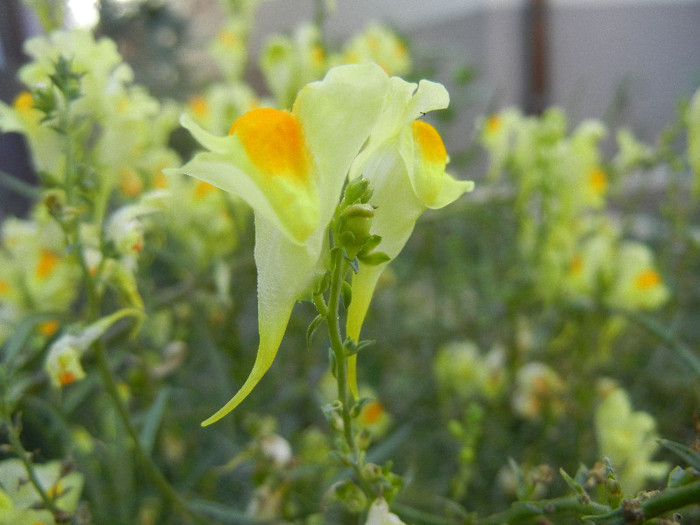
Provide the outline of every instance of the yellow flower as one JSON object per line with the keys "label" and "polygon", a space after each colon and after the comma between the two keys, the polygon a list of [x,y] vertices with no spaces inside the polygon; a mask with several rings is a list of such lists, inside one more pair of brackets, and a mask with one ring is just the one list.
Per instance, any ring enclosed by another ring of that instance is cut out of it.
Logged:
{"label": "yellow flower", "polygon": [[652,310],[657,308],[666,302],[669,296],[669,292],[660,275],[654,266],[653,255],[649,248],[643,244],[634,242],[626,242],[621,245],[617,257],[619,266],[608,301],[612,306],[631,310],[638,309]]}
{"label": "yellow flower", "polygon": [[309,289],[322,271],[327,253],[327,228],[337,205],[350,166],[368,137],[386,98],[389,79],[377,65],[350,66],[333,68],[322,81],[311,83],[300,91],[290,112],[267,108],[255,109],[237,119],[226,137],[209,134],[185,115],[180,121],[208,151],[199,153],[184,167],[167,173],[185,173],[240,197],[254,209],[256,230],[255,260],[258,271],[258,316],[260,343],[253,369],[245,383],[228,403],[202,424],[208,426],[232,410],[248,395],[270,367],[281,343],[294,303]]}
{"label": "yellow flower", "polygon": [[50,347],[45,362],[45,368],[52,383],[57,387],[61,387],[82,379],[86,376],[80,361],[81,355],[95,342],[117,321],[127,316],[134,316],[140,320],[143,315],[141,311],[133,309],[122,309],[87,326],[76,333],[67,333],[58,338]]}
{"label": "yellow flower", "polygon": [[411,58],[403,41],[388,27],[376,24],[372,24],[362,33],[354,37],[344,48],[343,57],[346,62],[355,63],[373,62],[378,64],[390,75],[403,75],[409,73],[411,69]]}
{"label": "yellow flower", "polygon": [[[383,238],[378,249],[393,259],[400,253],[411,234],[418,218],[428,208],[437,209],[442,208],[473,189],[473,182],[456,180],[445,172],[447,156],[441,137],[430,124],[418,119],[427,112],[448,107],[449,95],[442,85],[424,80],[417,85],[393,76],[384,106],[365,148],[358,156],[351,170],[351,177],[362,175],[369,180],[373,193],[370,203],[376,208],[370,232]],[[357,341],[376,285],[388,262],[377,265],[360,264],[360,272],[352,277],[352,301],[348,310],[347,335]],[[356,356],[351,356],[349,363],[349,385],[357,397]]]}
{"label": "yellow flower", "polygon": [[595,413],[596,435],[600,453],[610,458],[615,468],[615,472],[626,494],[633,495],[640,490],[647,479],[659,479],[666,475],[669,467],[667,463],[650,461],[658,447],[655,420],[650,414],[642,411],[633,411],[629,397],[626,391],[619,387],[603,394],[603,399]]}

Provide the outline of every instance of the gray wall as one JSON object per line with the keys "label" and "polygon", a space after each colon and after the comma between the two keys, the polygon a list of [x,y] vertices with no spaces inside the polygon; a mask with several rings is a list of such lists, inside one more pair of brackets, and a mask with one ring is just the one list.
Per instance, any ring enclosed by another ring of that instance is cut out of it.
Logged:
{"label": "gray wall", "polygon": [[[631,126],[643,139],[653,140],[674,115],[678,97],[688,97],[700,84],[700,0],[549,0],[545,16],[547,27],[547,103],[564,106],[574,122],[583,118],[602,118],[608,116],[615,100],[625,102],[618,108],[616,124],[623,123]],[[331,38],[343,39],[376,18],[392,24],[408,36],[416,53],[431,58],[438,70],[436,79],[447,84],[456,103],[470,102],[465,119],[447,134],[454,148],[473,132],[473,117],[485,111],[513,104],[523,105],[528,92],[529,68],[527,43],[531,36],[524,17],[528,4],[526,0],[447,0],[428,2],[421,0],[337,0],[337,13],[326,22]],[[314,2],[310,0],[276,0],[262,4],[257,21],[262,33],[290,28],[312,15]],[[460,92],[452,83],[451,63],[471,63],[478,71],[477,81],[468,94]]]}

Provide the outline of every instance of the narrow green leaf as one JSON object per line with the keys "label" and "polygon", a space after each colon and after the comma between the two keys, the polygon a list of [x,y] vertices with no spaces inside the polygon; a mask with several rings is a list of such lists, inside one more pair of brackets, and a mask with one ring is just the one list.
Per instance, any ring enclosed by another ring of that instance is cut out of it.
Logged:
{"label": "narrow green leaf", "polygon": [[392,259],[386,253],[382,252],[374,252],[367,255],[358,256],[363,264],[370,266],[376,266],[387,262]]}
{"label": "narrow green leaf", "polygon": [[665,448],[673,452],[685,461],[691,466],[697,470],[700,470],[700,452],[696,451],[685,445],[665,439],[660,439],[659,444]]}
{"label": "narrow green leaf", "polygon": [[0,170],[0,186],[1,186],[13,192],[18,195],[34,200],[38,199],[40,196],[40,189],[10,174]]}
{"label": "narrow green leaf", "polygon": [[324,321],[324,317],[318,314],[310,324],[307,330],[306,335],[306,343],[307,349],[311,349],[311,339],[318,328]]}
{"label": "narrow green leaf", "polygon": [[32,335],[38,325],[45,321],[56,319],[56,315],[41,313],[26,317],[16,326],[12,334],[0,348],[2,350],[1,359],[7,366],[7,374],[11,374],[14,364],[15,359],[25,346],[28,340]]}
{"label": "narrow green leaf", "polygon": [[151,454],[155,443],[157,432],[164,415],[167,402],[170,396],[170,390],[167,388],[163,388],[158,393],[153,403],[145,415],[144,422],[140,435],[139,440],[141,446],[146,453]]}
{"label": "narrow green leaf", "polygon": [[352,289],[350,284],[345,280],[342,285],[341,291],[344,308],[347,310],[349,307],[352,300]]}

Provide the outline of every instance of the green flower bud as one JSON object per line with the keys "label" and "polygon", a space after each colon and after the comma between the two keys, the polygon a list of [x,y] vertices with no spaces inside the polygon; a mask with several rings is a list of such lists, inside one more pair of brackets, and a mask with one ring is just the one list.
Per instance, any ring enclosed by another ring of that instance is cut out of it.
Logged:
{"label": "green flower bud", "polygon": [[372,237],[370,231],[374,214],[374,208],[368,204],[353,204],[342,211],[339,222],[339,240],[351,259],[355,257]]}
{"label": "green flower bud", "polygon": [[358,177],[347,184],[343,198],[343,204],[350,205],[357,203],[367,203],[373,191],[369,187],[369,181],[362,177]]}

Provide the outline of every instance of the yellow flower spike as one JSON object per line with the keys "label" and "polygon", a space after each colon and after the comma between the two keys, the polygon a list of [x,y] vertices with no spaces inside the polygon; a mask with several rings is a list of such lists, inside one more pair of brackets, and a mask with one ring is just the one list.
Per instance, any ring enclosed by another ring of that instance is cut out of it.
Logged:
{"label": "yellow flower spike", "polygon": [[184,173],[241,197],[253,208],[255,219],[255,258],[258,274],[258,317],[260,342],[252,371],[240,390],[218,411],[202,423],[205,427],[226,415],[246,398],[270,367],[280,346],[294,304],[312,285],[316,277],[324,271],[328,255],[327,228],[337,205],[350,167],[372,130],[386,98],[389,79],[377,65],[343,65],[331,69],[323,80],[309,84],[298,93],[291,112],[261,108],[250,111],[235,122],[230,135],[223,137],[207,132],[185,115],[180,121],[208,151],[199,153],[183,167],[166,173]]}
{"label": "yellow flower spike", "polygon": [[[450,98],[442,85],[422,80],[418,86],[393,77],[391,91],[366,148],[353,164],[351,176],[362,174],[370,180],[373,196],[370,202],[376,209],[370,233],[383,237],[378,249],[393,259],[398,255],[409,238],[420,215],[428,208],[442,208],[473,188],[473,182],[456,180],[445,173],[447,156],[443,142],[437,131],[426,122],[415,120],[430,110],[447,108]],[[373,266],[360,263],[360,272],[352,277],[352,301],[348,310],[346,329],[348,337],[359,341],[361,330],[375,287],[387,263]],[[348,382],[353,395],[357,398],[356,356],[350,356],[348,366]]]}

